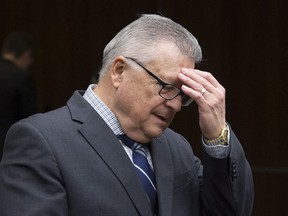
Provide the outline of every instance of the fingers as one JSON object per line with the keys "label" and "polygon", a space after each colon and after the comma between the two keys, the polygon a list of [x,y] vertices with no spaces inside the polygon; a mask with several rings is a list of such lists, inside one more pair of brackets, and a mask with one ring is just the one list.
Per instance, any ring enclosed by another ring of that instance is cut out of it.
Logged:
{"label": "fingers", "polygon": [[[182,89],[184,93],[193,98],[196,100],[206,99],[211,98],[211,94],[217,97],[222,97],[224,92],[225,94],[225,89],[221,86],[219,82],[215,79],[211,73],[202,71],[195,69],[189,69],[183,68],[180,73],[179,76],[180,81],[183,83]],[[207,91],[203,92],[205,88],[206,90]]]}
{"label": "fingers", "polygon": [[183,68],[181,72],[185,77],[186,75],[186,82],[188,85],[189,86],[194,88],[195,89],[193,90],[200,91],[204,88],[210,92],[214,92],[213,91],[221,86],[217,80],[213,77],[211,73],[202,71],[195,69],[189,69]]}
{"label": "fingers", "polygon": [[200,127],[203,134],[207,137],[217,137],[219,132],[225,123],[225,90],[223,86],[215,79],[211,73],[206,72],[194,69],[189,69],[183,68],[178,76],[179,80],[184,84],[180,87],[185,94],[194,99],[198,106]]}

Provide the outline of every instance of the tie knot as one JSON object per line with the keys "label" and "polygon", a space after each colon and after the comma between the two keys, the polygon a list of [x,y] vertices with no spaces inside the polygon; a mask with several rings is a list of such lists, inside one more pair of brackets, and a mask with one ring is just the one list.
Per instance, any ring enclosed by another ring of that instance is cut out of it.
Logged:
{"label": "tie knot", "polygon": [[135,141],[130,138],[125,134],[120,134],[122,135],[117,135],[117,136],[121,141],[122,139],[122,142],[132,150],[132,151],[136,149],[139,144]]}

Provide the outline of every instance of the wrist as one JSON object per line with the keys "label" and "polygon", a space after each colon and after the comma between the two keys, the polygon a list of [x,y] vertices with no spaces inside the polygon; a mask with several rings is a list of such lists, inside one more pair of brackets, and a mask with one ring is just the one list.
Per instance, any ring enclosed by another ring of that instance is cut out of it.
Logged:
{"label": "wrist", "polygon": [[219,136],[214,139],[209,139],[204,136],[204,141],[207,145],[211,146],[220,145],[228,145],[228,135],[229,129],[227,124],[225,122],[225,126],[222,128],[220,133]]}

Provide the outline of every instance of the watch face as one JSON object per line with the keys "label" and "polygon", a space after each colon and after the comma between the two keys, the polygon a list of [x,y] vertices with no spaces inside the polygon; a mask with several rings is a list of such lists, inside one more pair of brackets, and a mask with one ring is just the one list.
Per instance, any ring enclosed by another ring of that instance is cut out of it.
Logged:
{"label": "watch face", "polygon": [[228,143],[228,129],[226,128],[223,132],[223,134],[221,138],[221,142],[225,145],[229,144]]}
{"label": "watch face", "polygon": [[228,128],[226,127],[224,128],[223,128],[219,137],[215,139],[211,140],[206,140],[205,138],[205,142],[209,145],[228,145]]}
{"label": "watch face", "polygon": [[227,145],[228,143],[223,139],[220,140],[221,144],[222,145]]}

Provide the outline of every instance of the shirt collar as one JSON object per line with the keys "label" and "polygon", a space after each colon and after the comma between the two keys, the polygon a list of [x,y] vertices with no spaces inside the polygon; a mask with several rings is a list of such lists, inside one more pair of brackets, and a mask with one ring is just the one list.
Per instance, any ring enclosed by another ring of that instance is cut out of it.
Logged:
{"label": "shirt collar", "polygon": [[83,96],[84,98],[94,109],[102,118],[111,129],[114,133],[116,135],[124,134],[124,133],[118,120],[115,115],[107,106],[96,94],[93,90],[96,88],[96,84],[92,84],[90,85],[89,85],[84,95]]}

